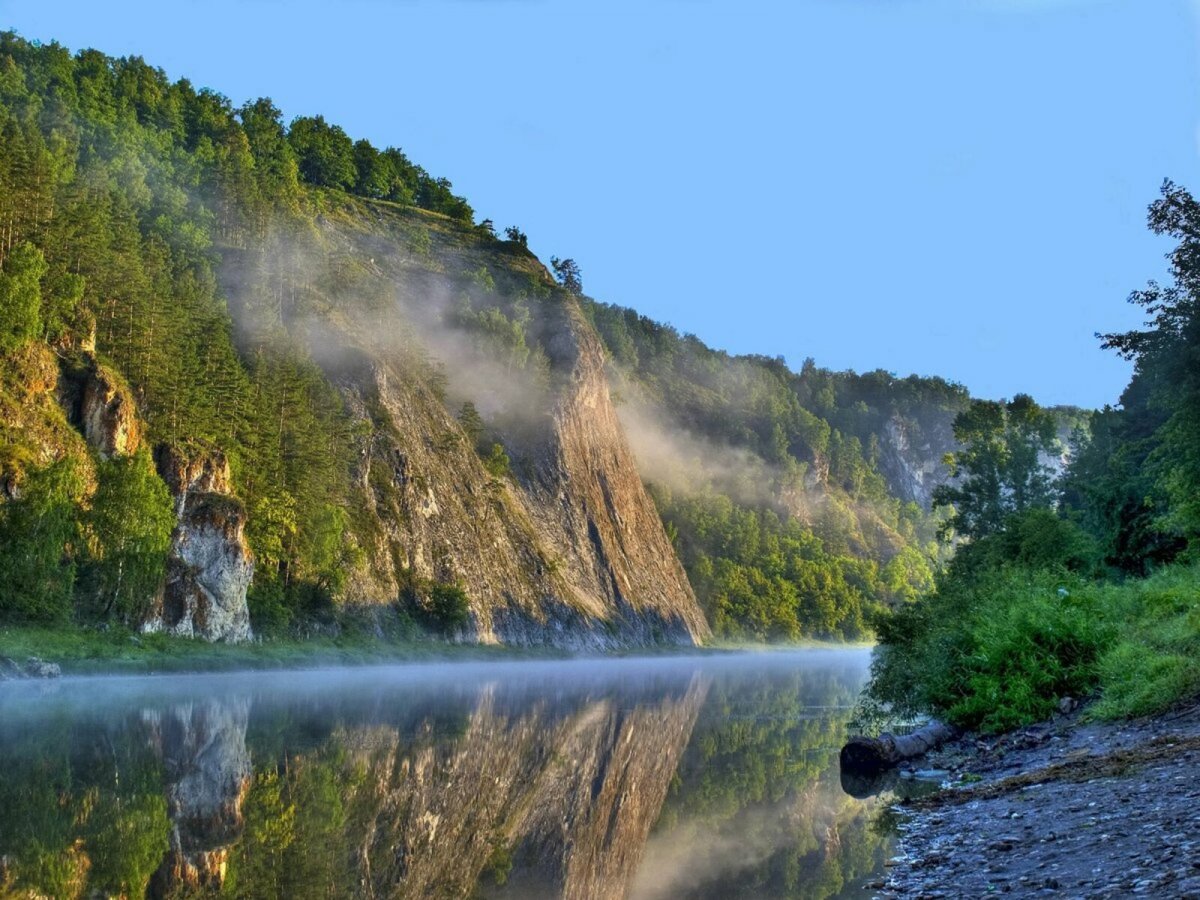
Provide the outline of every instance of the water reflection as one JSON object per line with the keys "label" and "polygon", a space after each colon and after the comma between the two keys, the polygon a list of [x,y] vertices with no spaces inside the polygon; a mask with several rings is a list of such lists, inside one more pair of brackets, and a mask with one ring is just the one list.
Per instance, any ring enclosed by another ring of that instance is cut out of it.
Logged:
{"label": "water reflection", "polygon": [[864,653],[809,653],[771,656],[380,668],[350,671],[186,678],[66,680],[56,685],[5,684],[0,697],[0,895],[174,897],[217,894],[235,897],[517,897],[836,896],[882,865],[883,839],[869,830],[870,806],[841,792],[835,761],[849,709],[865,674]]}

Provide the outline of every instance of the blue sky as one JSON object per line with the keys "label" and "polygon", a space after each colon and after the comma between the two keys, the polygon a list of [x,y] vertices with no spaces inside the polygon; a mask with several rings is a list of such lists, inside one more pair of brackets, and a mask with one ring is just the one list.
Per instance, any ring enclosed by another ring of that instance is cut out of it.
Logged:
{"label": "blue sky", "polygon": [[33,38],[145,57],[149,62],[241,101],[266,94],[292,115],[322,113],[354,136],[400,146],[432,173],[449,177],[482,217],[522,227],[539,256],[571,256],[580,263],[589,295],[635,308],[729,351],[784,355],[795,368],[809,355],[827,367],[943,375],[989,398],[1027,391],[1045,403],[1114,403],[1129,375],[1126,364],[1099,350],[1092,333],[1136,326],[1138,313],[1123,302],[1130,290],[1163,273],[1166,244],[1145,232],[1144,211],[1165,176],[1196,188],[1200,81],[1197,8],[1185,0],[572,0],[374,0],[358,2],[0,2],[0,24]]}

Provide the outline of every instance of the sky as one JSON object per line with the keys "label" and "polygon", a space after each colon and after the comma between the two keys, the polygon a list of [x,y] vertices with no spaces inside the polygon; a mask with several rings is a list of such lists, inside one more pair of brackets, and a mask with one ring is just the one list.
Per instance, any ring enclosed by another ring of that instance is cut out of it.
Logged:
{"label": "sky", "polygon": [[825,367],[939,375],[992,399],[1026,391],[1043,403],[1095,406],[1117,402],[1130,366],[1100,349],[1094,333],[1137,327],[1142,317],[1124,299],[1151,278],[1163,279],[1168,242],[1147,233],[1144,213],[1165,177],[1200,190],[1200,0],[446,0],[75,2],[0,0],[0,26],[34,39],[131,55],[241,102],[267,95],[290,117],[318,114],[379,146],[396,145],[433,174],[448,177],[482,217],[524,229],[535,253],[576,259],[588,295],[643,312],[730,352],[784,356],[795,369],[809,356]]}

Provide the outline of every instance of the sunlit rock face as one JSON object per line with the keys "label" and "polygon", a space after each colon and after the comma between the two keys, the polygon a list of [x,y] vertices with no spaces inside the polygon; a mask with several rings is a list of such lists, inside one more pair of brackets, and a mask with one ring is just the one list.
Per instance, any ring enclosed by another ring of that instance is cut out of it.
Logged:
{"label": "sunlit rock face", "polygon": [[104,459],[135,453],[142,443],[142,427],[134,400],[128,389],[122,385],[112,373],[97,363],[93,357],[84,376],[80,401],[80,421],[85,438]]}
{"label": "sunlit rock face", "polygon": [[160,447],[154,456],[158,470],[174,496],[178,521],[173,534],[165,584],[145,626],[146,630],[164,630],[173,634],[214,641],[241,642],[252,638],[246,596],[253,577],[254,562],[245,537],[246,513],[241,503],[230,494],[229,464],[222,455],[214,453],[190,455],[171,447]]}
{"label": "sunlit rock face", "polygon": [[198,889],[216,891],[225,881],[231,845],[241,836],[243,825],[242,806],[252,780],[251,758],[245,745],[250,703],[245,699],[207,700],[175,706],[155,717],[162,756],[170,827],[168,853],[150,881],[150,897],[176,896],[181,892]]}
{"label": "sunlit rock face", "polygon": [[[532,255],[502,253],[449,225],[430,229],[427,253],[407,250],[413,223],[401,212],[378,206],[366,217],[330,218],[319,223],[323,253],[305,256],[306,281],[338,284],[338,260],[364,260],[360,281],[337,297],[336,315],[311,326],[318,345],[313,352],[340,391],[357,435],[353,473],[362,495],[360,517],[372,524],[347,570],[339,601],[382,607],[435,584],[460,586],[470,607],[465,620],[447,629],[452,640],[597,651],[655,644],[696,645],[708,637],[709,628],[640,476],[611,400],[602,345],[575,298],[557,288],[545,268]],[[502,352],[453,324],[457,273],[482,267],[495,274],[498,293],[524,297],[529,345],[540,361],[536,372],[511,365]],[[485,466],[477,441],[463,429],[459,413],[466,400],[478,409],[489,435],[512,460],[509,470],[500,476]],[[234,307],[255,276],[242,255],[229,255],[222,275]]]}

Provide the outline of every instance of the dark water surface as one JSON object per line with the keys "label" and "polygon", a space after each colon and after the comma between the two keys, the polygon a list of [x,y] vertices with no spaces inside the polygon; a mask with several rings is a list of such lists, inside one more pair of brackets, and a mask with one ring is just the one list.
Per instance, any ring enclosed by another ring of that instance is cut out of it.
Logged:
{"label": "dark water surface", "polygon": [[888,840],[874,825],[876,806],[841,791],[836,763],[850,709],[867,673],[867,651],[810,651],[708,657],[400,666],[281,673],[81,679],[0,685],[0,896],[430,897],[826,897],[860,893],[862,883],[883,866]]}

